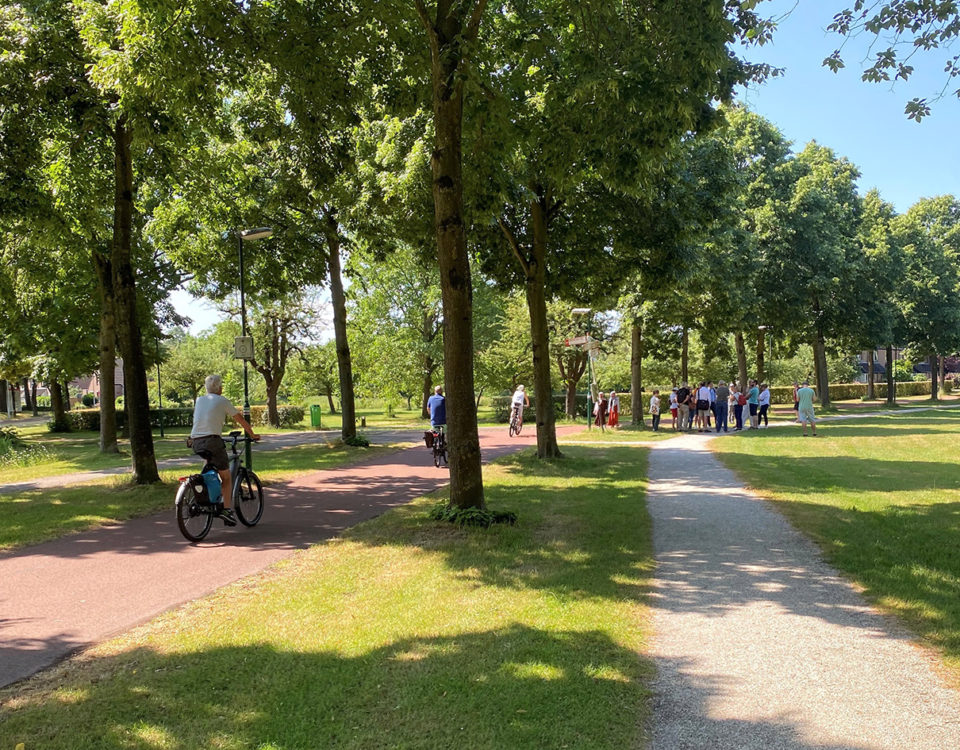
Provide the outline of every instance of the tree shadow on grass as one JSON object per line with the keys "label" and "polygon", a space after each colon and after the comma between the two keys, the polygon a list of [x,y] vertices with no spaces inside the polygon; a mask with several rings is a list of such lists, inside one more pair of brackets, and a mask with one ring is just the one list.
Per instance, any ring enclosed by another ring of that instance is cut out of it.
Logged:
{"label": "tree shadow on grass", "polygon": [[514,624],[502,630],[400,640],[355,656],[327,651],[282,650],[268,644],[212,648],[173,654],[142,648],[124,654],[61,667],[44,684],[62,688],[60,693],[33,692],[31,684],[20,685],[21,699],[0,713],[0,747],[12,747],[18,742],[45,748],[154,748],[160,740],[173,747],[315,748],[330,747],[518,748],[525,747],[624,747],[639,744],[651,670],[649,663],[600,632],[548,632]]}

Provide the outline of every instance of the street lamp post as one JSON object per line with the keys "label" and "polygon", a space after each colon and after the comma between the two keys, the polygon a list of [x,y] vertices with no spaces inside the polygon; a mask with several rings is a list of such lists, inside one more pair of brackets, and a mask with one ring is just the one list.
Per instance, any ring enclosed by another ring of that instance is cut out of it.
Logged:
{"label": "street lamp post", "polygon": [[162,392],[161,381],[160,358],[160,352],[159,337],[156,338],[157,352],[157,369],[158,391],[158,402],[159,406],[158,417],[160,432],[160,437],[164,438],[164,432],[162,408]]}
{"label": "street lamp post", "polygon": [[[240,289],[242,336],[247,338],[247,328],[245,304],[244,267],[244,242],[249,241],[268,238],[272,233],[272,227],[260,227],[251,229],[241,230],[238,234]],[[243,363],[243,380],[244,396],[243,415],[245,420],[249,423],[251,418],[248,385],[248,359],[244,356]],[[245,448],[245,460],[247,468],[252,468],[252,455],[251,444],[247,442]]]}
{"label": "street lamp post", "polygon": [[590,350],[590,325],[591,321],[589,316],[592,311],[592,308],[574,308],[571,312],[574,316],[587,315],[586,330],[588,363],[587,361],[588,375],[587,406],[587,426],[589,431],[592,421],[592,391],[594,380]]}

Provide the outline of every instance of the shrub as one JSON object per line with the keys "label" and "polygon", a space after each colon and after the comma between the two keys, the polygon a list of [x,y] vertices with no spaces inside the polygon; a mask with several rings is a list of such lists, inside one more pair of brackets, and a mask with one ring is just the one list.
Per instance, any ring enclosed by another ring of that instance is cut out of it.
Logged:
{"label": "shrub", "polygon": [[370,443],[369,439],[361,433],[359,433],[343,441],[347,446],[357,447],[369,447]]}
{"label": "shrub", "polygon": [[96,399],[92,393],[85,393],[81,398],[81,403],[86,407],[93,407],[95,403]]}
{"label": "shrub", "polygon": [[513,525],[517,522],[517,514],[511,511],[494,511],[478,508],[460,508],[454,505],[439,503],[431,508],[427,515],[433,520],[452,523],[460,527],[469,526],[488,528],[492,525],[501,523]]}
{"label": "shrub", "polygon": [[[497,396],[492,398],[491,403],[494,410],[494,421],[505,424],[509,422],[512,404],[512,396]],[[554,393],[552,397],[556,418],[561,419],[566,415],[566,395]],[[587,403],[586,394],[576,394],[576,416],[585,418],[587,414]],[[534,396],[530,394],[530,407],[524,407],[524,421],[529,422],[534,419],[536,401]]]}
{"label": "shrub", "polygon": [[14,428],[6,428],[0,427],[0,468],[8,468],[30,466],[45,462],[53,456],[48,448],[41,444],[30,444],[23,440]]}
{"label": "shrub", "polygon": [[[76,409],[66,412],[64,422],[67,429],[54,429],[52,420],[48,425],[48,429],[54,432],[83,431],[91,431],[98,432],[100,428],[100,411],[98,407],[94,409]],[[166,408],[162,410],[151,409],[149,413],[151,426],[159,429],[161,417],[162,417],[164,427],[188,427],[192,426],[193,408]],[[126,413],[119,409],[116,413],[117,429],[122,429],[126,421]]]}
{"label": "shrub", "polygon": [[[278,405],[277,409],[278,415],[279,427],[283,428],[288,427],[296,427],[303,421],[305,414],[305,410],[303,406],[295,405]],[[268,411],[266,405],[257,405],[250,407],[252,425],[265,426],[269,425],[268,416]]]}

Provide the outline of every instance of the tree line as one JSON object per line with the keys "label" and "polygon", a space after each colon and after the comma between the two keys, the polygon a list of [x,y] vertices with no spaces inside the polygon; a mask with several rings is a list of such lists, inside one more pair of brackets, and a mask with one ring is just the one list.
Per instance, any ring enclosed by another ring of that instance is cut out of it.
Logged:
{"label": "tree line", "polygon": [[[2,366],[11,378],[28,372],[54,384],[94,368],[101,373],[101,450],[116,451],[113,362],[122,357],[135,482],[158,480],[148,415],[147,374],[161,333],[186,322],[167,300],[170,290],[184,284],[232,309],[238,289],[237,232],[246,227],[272,225],[274,237],[247,247],[245,278],[259,327],[255,365],[273,405],[306,320],[304,290],[326,286],[332,301],[335,357],[345,439],[355,431],[353,327],[375,326],[405,306],[417,321],[399,347],[416,353],[419,380],[404,387],[422,394],[442,361],[448,401],[452,501],[463,507],[484,505],[476,415],[477,377],[496,362],[476,346],[482,331],[498,329],[480,314],[485,287],[522,294],[536,406],[538,456],[559,457],[552,402],[550,305],[562,300],[621,312],[631,331],[633,377],[639,379],[643,354],[679,329],[682,348],[693,330],[718,341],[731,333],[742,364],[748,335],[763,324],[813,344],[818,378],[826,378],[826,350],[848,339],[878,343],[909,340],[931,352],[947,351],[949,269],[930,277],[952,237],[945,217],[956,203],[946,198],[897,217],[878,196],[857,197],[854,167],[815,143],[794,155],[772,126],[729,104],[735,86],[773,73],[732,50],[768,41],[773,29],[751,0],[678,1],[649,4],[536,0],[506,3],[357,0],[318,4],[299,0],[103,4],[97,0],[18,0],[0,9],[0,296],[3,300]],[[390,315],[358,309],[348,322],[349,296],[360,290]],[[866,294],[863,273],[876,273],[876,284],[897,282],[897,293]],[[377,297],[391,273],[408,299]],[[884,317],[899,293],[906,313]],[[916,299],[929,300],[930,318],[922,323]],[[397,260],[405,256],[421,265],[411,276]],[[370,359],[372,368],[395,353],[386,349]]]}

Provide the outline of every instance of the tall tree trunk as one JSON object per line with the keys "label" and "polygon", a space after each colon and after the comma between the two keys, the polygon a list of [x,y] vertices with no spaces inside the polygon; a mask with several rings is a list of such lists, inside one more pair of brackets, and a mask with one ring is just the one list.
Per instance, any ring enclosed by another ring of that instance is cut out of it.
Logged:
{"label": "tall tree trunk", "polygon": [[267,416],[269,424],[277,428],[280,426],[277,401],[277,396],[281,381],[279,378],[271,379],[266,384],[267,406]]}
{"label": "tall tree trunk", "polygon": [[33,416],[35,417],[39,415],[39,412],[37,400],[37,381],[34,377],[32,384],[31,391],[31,400],[33,412]]}
{"label": "tall tree trunk", "polygon": [[576,420],[576,401],[578,381],[571,379],[567,379],[565,383],[566,387],[565,408],[565,413],[569,420]]}
{"label": "tall tree trunk", "polygon": [[887,403],[893,405],[896,400],[896,395],[894,371],[893,348],[892,344],[886,347],[886,357]]}
{"label": "tall tree trunk", "polygon": [[642,402],[642,325],[636,321],[631,328],[631,425],[644,425]]}
{"label": "tall tree trunk", "polygon": [[331,298],[333,310],[335,339],[341,395],[341,411],[342,419],[341,436],[344,441],[356,436],[356,417],[352,370],[352,363],[347,334],[347,316],[341,269],[339,225],[336,218],[332,213],[328,213],[326,237],[328,248],[328,263],[330,279]]}
{"label": "tall tree trunk", "polygon": [[101,453],[118,453],[119,449],[117,440],[115,372],[116,368],[116,331],[115,298],[113,287],[112,266],[109,257],[96,250],[92,255],[97,274],[101,308],[100,315],[99,358],[100,380],[100,423],[99,448]]}
{"label": "tall tree trunk", "polygon": [[62,388],[56,380],[52,380],[49,384],[50,395],[51,399],[51,406],[53,414],[53,420],[55,425],[63,425],[66,419],[63,401],[63,395]]}
{"label": "tall tree trunk", "polygon": [[946,372],[945,365],[945,356],[938,356],[938,369],[939,387],[941,394],[945,389]]}
{"label": "tall tree trunk", "polygon": [[9,388],[6,379],[0,379],[0,413],[6,414],[8,410],[8,394]]}
{"label": "tall tree trunk", "polygon": [[765,376],[765,330],[758,329],[757,336],[756,358],[757,364],[757,377],[758,383],[764,382]]}
{"label": "tall tree trunk", "polygon": [[866,393],[867,399],[871,400],[875,398],[875,388],[874,386],[875,370],[873,351],[871,348],[870,355],[867,365],[867,386]]}
{"label": "tall tree trunk", "polygon": [[69,383],[70,382],[68,379],[64,379],[62,388],[63,390],[63,402],[65,411],[72,411],[71,397]]}
{"label": "tall tree trunk", "polygon": [[330,414],[335,414],[337,413],[334,401],[332,395],[332,388],[327,387],[325,394],[327,398],[328,402],[328,408]]}
{"label": "tall tree trunk", "polygon": [[[418,7],[430,41],[433,115],[434,119],[434,146],[431,156],[432,184],[444,320],[444,355],[451,482],[451,503],[461,508],[485,507],[479,442],[474,399],[472,285],[463,218],[462,139],[464,48],[475,40],[486,0],[478,0],[474,3],[436,4],[438,16],[435,23],[427,17],[423,5]],[[468,20],[463,14],[472,12]]]}
{"label": "tall tree trunk", "polygon": [[35,411],[35,405],[30,393],[29,378],[22,378],[23,402],[23,410]]}
{"label": "tall tree trunk", "polygon": [[526,298],[530,314],[535,396],[535,408],[537,432],[537,454],[539,458],[555,458],[561,456],[556,437],[556,415],[552,397],[551,366],[546,300],[547,205],[545,197],[537,196],[530,204],[533,235],[532,256],[526,270]]}
{"label": "tall tree trunk", "polygon": [[938,376],[937,372],[938,366],[938,356],[935,354],[931,354],[928,361],[930,366],[931,374],[931,400],[937,401],[939,397],[938,390]]}
{"label": "tall tree trunk", "polygon": [[819,393],[821,408],[830,408],[829,381],[825,347],[825,341],[822,332],[818,329],[814,337],[814,350],[815,366],[817,381],[817,389]]}
{"label": "tall tree trunk", "polygon": [[681,379],[682,383],[689,383],[688,365],[689,353],[689,334],[687,326],[683,325],[682,329],[681,352]]}
{"label": "tall tree trunk", "polygon": [[421,417],[425,419],[429,418],[429,411],[427,405],[428,400],[432,394],[433,388],[432,378],[435,367],[432,357],[424,353],[422,362],[423,370],[422,397],[421,410]]}
{"label": "tall tree trunk", "polygon": [[139,484],[158,482],[159,476],[155,457],[149,411],[149,397],[137,306],[137,295],[131,255],[134,193],[131,148],[132,135],[127,128],[125,116],[117,119],[114,130],[115,166],[115,197],[113,239],[111,257],[116,305],[117,342],[122,353],[125,389],[124,400],[129,428],[133,470],[133,482]]}
{"label": "tall tree trunk", "polygon": [[738,368],[739,386],[742,391],[746,387],[748,378],[747,362],[744,335],[741,331],[735,332],[735,347],[737,356]]}

